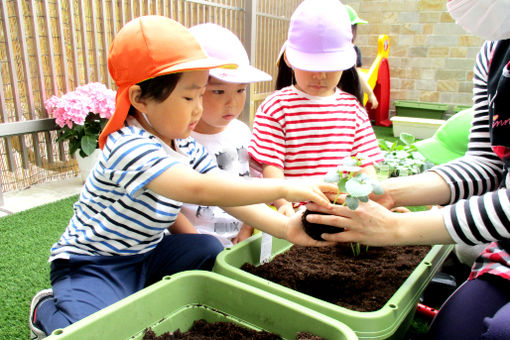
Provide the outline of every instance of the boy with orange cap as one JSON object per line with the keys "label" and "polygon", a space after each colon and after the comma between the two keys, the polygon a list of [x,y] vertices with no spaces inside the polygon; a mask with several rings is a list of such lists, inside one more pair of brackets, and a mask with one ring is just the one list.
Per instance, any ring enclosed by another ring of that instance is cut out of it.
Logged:
{"label": "boy with orange cap", "polygon": [[285,218],[262,203],[283,197],[294,200],[308,200],[327,206],[331,205],[322,190],[335,191],[331,185],[258,180],[248,181],[216,175],[216,164],[204,148],[189,136],[202,114],[202,98],[207,82],[209,69],[221,66],[237,66],[208,57],[195,39],[185,27],[173,20],[163,16],[145,16],[130,21],[118,32],[111,46],[108,59],[109,72],[117,85],[116,110],[100,136],[99,142],[102,152],[99,161],[91,172],[74,207],[74,214],[62,236],[52,247],[50,256],[52,289],[40,291],[32,300],[29,323],[33,338],[43,338],[57,328],[63,328],[159,280],[164,276],[188,269],[211,270],[216,256],[223,248],[217,239],[209,235],[192,234],[168,235],[163,232],[176,221],[182,202],[227,207],[228,212],[255,227],[295,243],[306,245],[328,245],[313,240],[304,233],[299,217],[292,219]]}

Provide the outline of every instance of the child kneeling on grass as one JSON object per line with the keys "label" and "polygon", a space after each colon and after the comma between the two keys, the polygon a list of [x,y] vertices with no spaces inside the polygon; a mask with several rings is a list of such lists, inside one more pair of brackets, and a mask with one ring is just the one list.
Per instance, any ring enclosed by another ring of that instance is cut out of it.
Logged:
{"label": "child kneeling on grass", "polygon": [[327,207],[331,204],[323,192],[333,192],[337,189],[333,185],[258,179],[246,180],[218,175],[215,163],[204,148],[189,136],[202,114],[202,96],[206,87],[209,69],[221,66],[236,67],[208,57],[195,39],[185,27],[171,19],[159,16],[145,16],[130,21],[118,32],[111,46],[108,59],[109,72],[117,85],[116,110],[98,139],[103,154],[87,179],[78,201],[74,204],[74,214],[60,239],[52,247],[50,256],[51,268],[50,276],[52,288],[40,292],[32,299],[29,322],[33,339],[42,338],[57,328],[63,328],[159,280],[164,276],[191,269],[211,270],[216,256],[224,247],[214,236],[195,234],[168,235],[163,232],[176,221],[182,202],[204,205],[216,205],[224,207],[230,214],[259,229],[298,244],[316,246],[330,244],[313,240],[304,233],[299,217],[287,218],[261,203],[284,197],[289,200],[312,201]]}

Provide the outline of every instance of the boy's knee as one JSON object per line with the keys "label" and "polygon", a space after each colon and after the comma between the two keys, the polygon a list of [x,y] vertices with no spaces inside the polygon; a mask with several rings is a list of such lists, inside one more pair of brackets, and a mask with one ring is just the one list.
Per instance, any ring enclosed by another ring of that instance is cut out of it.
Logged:
{"label": "boy's knee", "polygon": [[205,235],[204,233],[203,238],[204,236],[203,244],[203,248],[204,253],[209,253],[215,257],[221,252],[224,248],[220,241],[215,237],[211,235]]}
{"label": "boy's knee", "polygon": [[215,262],[216,257],[224,248],[220,241],[215,237],[211,235],[202,235],[201,246],[196,250],[199,251],[202,258],[203,259],[200,265],[199,269],[208,270],[212,270]]}

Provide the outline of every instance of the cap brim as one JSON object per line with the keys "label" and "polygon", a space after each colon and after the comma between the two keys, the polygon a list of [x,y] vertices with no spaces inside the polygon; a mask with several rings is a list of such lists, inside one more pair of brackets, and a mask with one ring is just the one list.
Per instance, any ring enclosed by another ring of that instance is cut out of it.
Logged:
{"label": "cap brim", "polygon": [[293,49],[287,44],[285,51],[287,59],[292,66],[293,67],[301,70],[315,72],[325,72],[340,71],[348,69],[355,65],[356,57],[356,52],[352,46],[341,51],[325,53],[306,53]]}
{"label": "cap brim", "polygon": [[358,18],[354,20],[351,24],[351,25],[360,24],[368,24],[368,21]]}
{"label": "cap brim", "polygon": [[211,77],[212,76],[220,80],[231,83],[252,83],[256,82],[269,81],[273,79],[269,74],[249,65],[241,65],[234,69],[219,68],[211,69],[209,73]]}
{"label": "cap brim", "polygon": [[414,143],[414,144],[420,153],[428,160],[435,164],[442,164],[458,158],[463,156],[463,154],[453,151],[448,146],[444,144],[440,141],[434,136],[431,137]]}
{"label": "cap brim", "polygon": [[216,68],[234,69],[238,67],[238,65],[234,63],[226,61],[211,57],[202,58],[180,63],[176,65],[165,67],[155,73],[151,78],[167,74],[174,73],[190,71],[204,70],[208,70]]}
{"label": "cap brim", "polygon": [[280,63],[285,52],[286,46],[287,45],[287,41],[285,41],[282,45],[282,46],[279,52],[278,56],[276,60],[276,65],[279,66],[279,62]]}

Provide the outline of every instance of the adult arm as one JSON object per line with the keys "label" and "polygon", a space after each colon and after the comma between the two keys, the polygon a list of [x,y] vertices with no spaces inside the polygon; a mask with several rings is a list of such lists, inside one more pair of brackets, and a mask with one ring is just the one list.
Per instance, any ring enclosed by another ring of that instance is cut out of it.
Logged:
{"label": "adult arm", "polygon": [[450,196],[450,188],[444,179],[435,172],[430,171],[418,175],[395,177],[384,180],[381,184],[384,190],[384,195],[372,195],[371,198],[389,209],[396,207],[403,206],[436,205],[443,205],[448,203]]}

